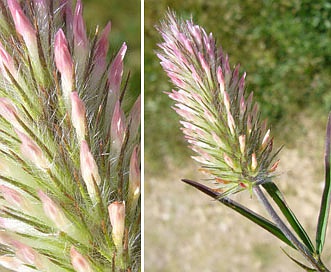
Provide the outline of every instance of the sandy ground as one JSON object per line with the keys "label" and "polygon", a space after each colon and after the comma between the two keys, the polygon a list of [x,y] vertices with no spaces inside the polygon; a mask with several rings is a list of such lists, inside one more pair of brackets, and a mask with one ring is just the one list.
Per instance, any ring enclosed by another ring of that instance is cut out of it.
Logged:
{"label": "sandy ground", "polygon": [[[160,271],[165,272],[188,271],[192,272],[241,271],[253,272],[263,271],[268,272],[303,271],[284,255],[281,248],[286,250],[294,256],[298,256],[295,252],[264,230],[243,218],[228,208],[180,182],[180,178],[189,178],[198,180],[196,173],[197,165],[189,160],[186,169],[178,169],[169,162],[169,172],[161,177],[145,176],[145,272]],[[276,181],[278,185],[283,191],[290,206],[305,227],[313,241],[323,186],[323,177],[324,127],[316,127],[313,121],[305,121],[300,129],[295,144],[284,148],[280,156],[281,161],[279,175]],[[265,214],[255,196],[251,199],[247,192],[236,196],[236,200],[244,203],[252,209]],[[323,260],[327,266],[331,268],[331,248],[330,232],[327,237]],[[146,162],[145,167],[149,168]]]}

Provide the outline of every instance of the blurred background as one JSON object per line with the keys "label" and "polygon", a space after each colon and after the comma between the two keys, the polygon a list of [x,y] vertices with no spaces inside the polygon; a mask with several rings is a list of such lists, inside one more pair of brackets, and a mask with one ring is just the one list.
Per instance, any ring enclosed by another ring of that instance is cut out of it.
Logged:
{"label": "blurred background", "polygon": [[112,26],[110,36],[110,57],[117,53],[123,42],[127,42],[128,49],[124,61],[124,77],[130,72],[130,79],[128,85],[128,95],[132,94],[132,97],[137,97],[141,90],[141,55],[140,51],[141,47],[141,6],[140,1],[134,0],[82,0],[84,7],[84,17],[89,34],[93,34],[97,25],[102,29],[106,25],[108,21],[111,21]]}
{"label": "blurred background", "polygon": [[[154,27],[163,18],[168,6],[187,20],[192,15],[196,24],[202,25],[208,32],[212,32],[217,41],[229,55],[231,65],[241,64],[241,73],[247,71],[246,84],[248,91],[254,91],[255,99],[259,102],[263,117],[269,120],[276,147],[285,145],[280,155],[279,175],[275,181],[285,194],[289,204],[314,240],[317,219],[323,183],[323,160],[325,129],[328,113],[331,109],[331,1],[287,0],[272,1],[238,0],[145,0],[145,46],[144,50],[145,66],[145,222],[145,272],[200,271],[302,271],[285,256],[281,248],[296,256],[291,250],[267,233],[227,208],[180,182],[180,178],[202,179],[197,170],[199,166],[190,159],[191,151],[187,148],[179,127],[179,118],[171,108],[173,103],[163,92],[172,88],[155,55],[160,38]],[[244,193],[234,197],[254,210],[263,213],[256,198]],[[331,268],[331,234],[327,238],[324,261]]]}

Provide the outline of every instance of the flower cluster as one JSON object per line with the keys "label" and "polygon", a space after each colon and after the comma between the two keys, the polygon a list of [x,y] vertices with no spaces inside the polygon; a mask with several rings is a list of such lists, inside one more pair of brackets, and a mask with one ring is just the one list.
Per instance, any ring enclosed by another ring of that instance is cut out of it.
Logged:
{"label": "flower cluster", "polygon": [[272,152],[273,146],[273,140],[266,126],[266,122],[261,122],[257,104],[253,103],[253,93],[247,97],[245,93],[245,74],[239,77],[239,65],[231,70],[228,56],[223,53],[222,49],[217,48],[215,40],[212,34],[207,34],[203,28],[194,24],[192,20],[185,21],[177,20],[175,14],[169,12],[167,18],[158,29],[164,41],[159,46],[161,50],[158,54],[162,66],[173,83],[178,88],[167,94],[176,102],[174,109],[182,118],[182,130],[192,150],[199,154],[193,158],[203,165],[201,170],[209,175],[223,193],[223,196],[246,189],[250,189],[255,185],[265,182],[270,177],[277,167],[279,161],[273,162],[276,153]]}
{"label": "flower cluster", "polygon": [[0,0],[0,216],[0,265],[15,271],[126,271],[137,270],[140,266],[140,185],[139,152],[140,96],[129,110],[123,111],[123,103],[128,98],[121,83],[123,76],[123,61],[128,46],[124,43],[109,65],[107,59],[110,22],[101,32],[97,29],[93,38],[88,39],[82,14],[83,10],[81,0],[77,0],[76,4],[69,0],[36,0],[32,1]]}

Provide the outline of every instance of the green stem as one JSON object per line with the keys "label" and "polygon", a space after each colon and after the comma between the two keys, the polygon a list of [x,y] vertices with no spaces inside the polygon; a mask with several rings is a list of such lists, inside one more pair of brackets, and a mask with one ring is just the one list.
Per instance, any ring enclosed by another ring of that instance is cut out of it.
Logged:
{"label": "green stem", "polygon": [[306,246],[301,243],[285,224],[274,209],[262,191],[259,186],[255,186],[253,189],[254,192],[269,214],[273,220],[274,222],[283,233],[292,243],[303,256],[312,264],[315,269],[320,272],[330,272],[324,265],[320,260],[316,260]]}

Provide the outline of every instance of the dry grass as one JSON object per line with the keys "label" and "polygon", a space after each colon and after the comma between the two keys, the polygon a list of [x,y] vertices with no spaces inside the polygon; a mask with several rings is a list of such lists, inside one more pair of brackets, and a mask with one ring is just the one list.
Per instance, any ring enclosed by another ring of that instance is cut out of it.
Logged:
{"label": "dry grass", "polygon": [[[269,234],[227,208],[180,182],[180,178],[187,178],[198,179],[196,173],[197,165],[189,161],[186,169],[179,169],[169,162],[168,169],[168,174],[160,178],[146,174],[145,179],[145,272],[160,271],[165,272],[182,271],[198,272],[230,271],[265,272],[302,271],[282,253],[281,247],[292,253],[290,249]],[[303,124],[292,133],[299,135],[291,147],[285,147],[281,154],[280,175],[277,179],[277,183],[285,193],[289,204],[308,231],[310,236],[314,238],[314,231],[316,223],[323,183],[323,147],[324,127],[314,123],[317,122],[304,116],[296,122]],[[235,198],[255,210],[261,212],[259,204],[255,197],[251,198],[248,193],[239,195]],[[330,234],[327,238],[324,259],[327,266],[331,268]],[[148,161],[145,165],[148,169]]]}

